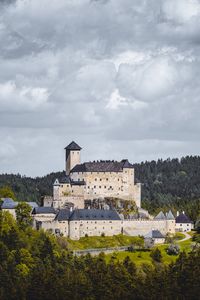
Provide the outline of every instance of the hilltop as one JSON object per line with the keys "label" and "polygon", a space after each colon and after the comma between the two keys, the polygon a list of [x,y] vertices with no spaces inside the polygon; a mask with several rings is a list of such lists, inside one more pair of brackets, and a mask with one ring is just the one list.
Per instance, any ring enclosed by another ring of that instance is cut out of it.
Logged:
{"label": "hilltop", "polygon": [[[192,219],[195,220],[200,209],[200,156],[187,156],[180,159],[168,159],[164,160],[160,159],[156,161],[145,162],[134,164],[136,178],[142,183],[142,206],[147,209],[152,213],[156,213],[161,208],[165,210],[169,208],[186,210]],[[60,178],[64,176],[64,171],[61,172],[53,172],[45,176],[34,178],[11,174],[4,174],[0,175],[0,187],[7,185],[11,187],[16,196],[17,200],[30,201],[35,201],[39,203],[42,195],[52,195],[52,184],[56,178]]]}

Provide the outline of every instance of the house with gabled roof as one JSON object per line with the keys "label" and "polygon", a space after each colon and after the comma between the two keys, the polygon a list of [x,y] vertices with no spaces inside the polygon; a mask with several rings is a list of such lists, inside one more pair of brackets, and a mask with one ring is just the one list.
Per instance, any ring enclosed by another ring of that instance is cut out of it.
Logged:
{"label": "house with gabled roof", "polygon": [[145,240],[145,243],[148,244],[152,245],[157,244],[163,244],[165,241],[165,236],[158,230],[151,230],[149,233],[144,236]]}
{"label": "house with gabled roof", "polygon": [[[2,211],[6,211],[10,213],[15,219],[16,217],[16,215],[15,210],[19,203],[20,202],[15,201],[11,198],[1,198],[2,203],[1,204],[0,208]],[[27,203],[31,208],[31,213],[34,209],[34,208],[38,207],[37,203],[35,202],[24,202]]]}

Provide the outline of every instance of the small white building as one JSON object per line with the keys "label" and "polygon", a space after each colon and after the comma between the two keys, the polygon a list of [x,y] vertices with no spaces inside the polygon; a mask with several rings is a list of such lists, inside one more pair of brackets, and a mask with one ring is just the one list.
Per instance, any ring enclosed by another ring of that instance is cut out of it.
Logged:
{"label": "small white building", "polygon": [[185,213],[186,212],[183,212],[180,214],[177,212],[176,222],[175,229],[178,232],[186,232],[190,231],[194,228],[193,223],[190,219]]}
{"label": "small white building", "polygon": [[165,241],[165,236],[158,230],[152,230],[144,237],[145,239],[145,243],[149,242],[149,243],[153,245],[156,244],[163,244]]}
{"label": "small white building", "polygon": [[[1,198],[2,202],[0,209],[3,211],[8,211],[15,219],[16,217],[16,212],[15,210],[18,205],[21,202],[14,201],[13,199],[9,198]],[[32,210],[31,211],[32,214],[33,209],[37,207],[38,207],[38,206],[36,202],[24,202],[26,203],[30,206]]]}

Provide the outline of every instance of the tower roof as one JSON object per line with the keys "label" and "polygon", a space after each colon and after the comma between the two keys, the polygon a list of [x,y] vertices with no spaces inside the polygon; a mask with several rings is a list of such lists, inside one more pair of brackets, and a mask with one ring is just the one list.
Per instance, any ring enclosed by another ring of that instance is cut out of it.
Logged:
{"label": "tower roof", "polygon": [[78,144],[73,141],[69,144],[69,145],[64,148],[67,150],[81,150],[82,149]]}
{"label": "tower roof", "polygon": [[175,219],[170,209],[168,213],[166,213],[166,219],[169,220],[174,220]]}
{"label": "tower roof", "polygon": [[158,215],[153,219],[158,220],[165,220],[166,218],[163,212],[161,210]]}

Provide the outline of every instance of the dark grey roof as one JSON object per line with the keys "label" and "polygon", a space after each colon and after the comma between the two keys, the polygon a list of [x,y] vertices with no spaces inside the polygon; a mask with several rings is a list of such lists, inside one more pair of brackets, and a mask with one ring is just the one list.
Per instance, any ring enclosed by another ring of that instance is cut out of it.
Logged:
{"label": "dark grey roof", "polygon": [[176,223],[192,223],[192,222],[188,216],[184,213],[181,213],[180,215],[176,217]]}
{"label": "dark grey roof", "polygon": [[144,236],[147,238],[164,238],[164,235],[158,230],[154,230],[150,231],[147,235]]}
{"label": "dark grey roof", "polygon": [[81,185],[85,185],[86,183],[84,180],[82,181],[71,181],[71,185],[76,185],[80,186]]}
{"label": "dark grey roof", "polygon": [[59,181],[59,183],[63,184],[62,183],[64,184],[67,183],[70,183],[70,179],[69,176],[64,176],[66,177],[62,177]]}
{"label": "dark grey roof", "polygon": [[81,150],[82,149],[78,144],[73,141],[66,147],[64,148],[67,150]]}
{"label": "dark grey roof", "polygon": [[123,168],[133,168],[133,165],[128,162],[128,160],[122,160],[121,162],[113,161],[104,161],[100,160],[102,161],[86,162],[85,163],[76,165],[71,171],[71,173],[78,172],[122,172],[123,170]]}
{"label": "dark grey roof", "polygon": [[56,210],[52,207],[37,207],[33,209],[33,214],[56,214]]}
{"label": "dark grey roof", "polygon": [[10,198],[2,198],[3,204],[2,202],[1,209],[15,209],[17,206],[18,204],[19,203]]}
{"label": "dark grey roof", "polygon": [[73,211],[70,217],[70,220],[121,220],[118,214],[115,210],[110,210],[86,209],[78,209]]}
{"label": "dark grey roof", "polygon": [[[19,203],[19,202],[12,200],[14,199],[8,198],[2,198],[3,202],[1,206],[2,209],[15,209]],[[35,202],[24,202],[27,203],[33,210],[36,207],[38,207],[37,203]]]}
{"label": "dark grey roof", "polygon": [[55,219],[59,221],[69,220],[70,216],[71,213],[69,209],[61,209],[58,213]]}

